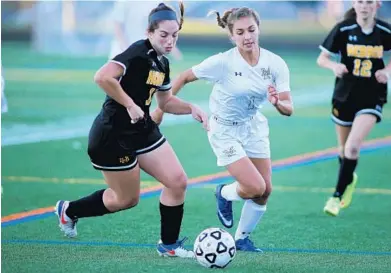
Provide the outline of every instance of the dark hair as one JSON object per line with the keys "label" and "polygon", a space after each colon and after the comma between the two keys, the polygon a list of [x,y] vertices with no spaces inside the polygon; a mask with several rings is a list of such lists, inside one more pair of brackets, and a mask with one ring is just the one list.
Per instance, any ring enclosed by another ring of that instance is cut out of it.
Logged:
{"label": "dark hair", "polygon": [[[166,10],[171,11],[175,11],[170,7],[168,6],[163,3],[160,3],[156,8],[152,9],[149,15],[149,17],[155,13],[159,11],[163,11]],[[184,5],[182,1],[179,2],[180,15],[180,19],[178,23],[179,25],[179,31],[180,29],[181,31],[184,20]],[[148,29],[147,27],[148,32],[152,32],[158,28],[159,26],[160,21],[153,21],[148,24]]]}
{"label": "dark hair", "polygon": [[345,20],[350,19],[356,19],[357,15],[355,10],[353,7],[351,8],[345,12],[344,17]]}
{"label": "dark hair", "polygon": [[260,23],[260,18],[257,12],[252,9],[245,7],[241,7],[243,8],[233,8],[229,10],[225,11],[222,17],[220,17],[220,13],[216,11],[213,11],[208,14],[215,13],[217,17],[217,22],[220,27],[225,28],[228,26],[228,28],[232,35],[233,30],[233,26],[235,22],[241,18],[247,17],[251,17],[252,16],[256,22],[259,27]]}

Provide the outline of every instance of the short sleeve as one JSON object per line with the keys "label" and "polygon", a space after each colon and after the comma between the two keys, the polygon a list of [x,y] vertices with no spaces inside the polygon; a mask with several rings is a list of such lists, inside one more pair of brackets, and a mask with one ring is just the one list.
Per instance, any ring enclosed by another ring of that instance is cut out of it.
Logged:
{"label": "short sleeve", "polygon": [[282,92],[291,91],[290,86],[290,72],[288,67],[285,61],[280,57],[278,57],[275,62],[276,63],[275,76],[275,84],[276,89],[278,92]]}
{"label": "short sleeve", "polygon": [[192,70],[194,74],[198,79],[202,79],[207,80],[212,82],[216,82],[222,79],[222,76],[224,72],[223,61],[223,55],[224,54],[220,53],[209,57],[203,61],[199,64],[192,67]]}
{"label": "short sleeve", "polygon": [[333,55],[339,54],[341,50],[341,35],[340,26],[338,23],[330,32],[322,44],[322,45],[319,46],[321,50]]}
{"label": "short sleeve", "polygon": [[380,26],[379,29],[380,27],[383,31],[382,32],[382,40],[384,51],[390,51],[391,49],[391,30],[388,25],[387,27],[384,26]]}
{"label": "short sleeve", "polygon": [[170,69],[168,60],[167,59],[167,63],[166,65],[167,69],[166,70],[164,79],[163,84],[159,89],[159,91],[168,91],[170,90],[172,86],[171,87],[170,74]]}
{"label": "short sleeve", "polygon": [[124,68],[124,72],[123,75],[125,75],[126,71],[127,71],[132,60],[136,58],[138,55],[139,51],[140,50],[133,45],[131,46],[123,52],[115,56],[110,62],[112,62],[116,63]]}

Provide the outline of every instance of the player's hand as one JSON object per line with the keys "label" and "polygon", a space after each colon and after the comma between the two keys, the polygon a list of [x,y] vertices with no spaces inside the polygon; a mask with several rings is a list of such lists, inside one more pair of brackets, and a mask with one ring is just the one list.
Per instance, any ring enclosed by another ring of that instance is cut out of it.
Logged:
{"label": "player's hand", "polygon": [[388,82],[389,76],[388,72],[384,69],[383,69],[376,71],[375,75],[376,79],[379,83],[386,84]]}
{"label": "player's hand", "polygon": [[333,69],[333,71],[336,77],[341,78],[343,77],[343,75],[349,72],[345,65],[340,63],[338,63]]}
{"label": "player's hand", "polygon": [[274,106],[276,106],[279,100],[278,93],[274,86],[269,86],[268,89],[268,96],[267,96],[270,103]]}
{"label": "player's hand", "polygon": [[129,106],[126,108],[129,115],[131,119],[131,123],[133,124],[136,123],[141,120],[144,119],[144,113],[143,111],[138,105],[134,104],[130,106]]}
{"label": "player's hand", "polygon": [[191,113],[194,119],[202,123],[203,127],[206,131],[209,131],[209,126],[208,115],[201,109],[197,106],[193,105],[190,105],[191,109]]}
{"label": "player's hand", "polygon": [[163,119],[164,112],[159,108],[157,108],[151,113],[151,117],[154,122],[158,125],[160,125]]}

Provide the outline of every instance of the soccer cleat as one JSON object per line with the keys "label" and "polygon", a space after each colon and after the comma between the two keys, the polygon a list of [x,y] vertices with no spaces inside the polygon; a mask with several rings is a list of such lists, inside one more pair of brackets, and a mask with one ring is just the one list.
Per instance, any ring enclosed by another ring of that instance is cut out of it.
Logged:
{"label": "soccer cleat", "polygon": [[226,200],[221,194],[221,192],[222,188],[226,185],[222,184],[224,185],[218,185],[216,188],[215,194],[217,203],[217,214],[220,221],[226,228],[231,228],[233,225],[233,220],[232,201],[231,201]]}
{"label": "soccer cleat", "polygon": [[69,205],[69,201],[65,201],[61,200],[56,203],[55,210],[56,215],[58,216],[60,230],[64,232],[65,236],[72,238],[77,236],[77,231],[76,226],[77,220],[73,220],[67,216],[65,212]]}
{"label": "soccer cleat", "polygon": [[341,208],[340,199],[337,197],[330,197],[326,203],[325,207],[324,208],[324,212],[332,216],[338,216],[339,212]]}
{"label": "soccer cleat", "polygon": [[253,242],[247,237],[243,239],[239,239],[235,241],[236,247],[237,250],[240,251],[254,252],[258,252],[263,253],[263,251],[259,248],[255,247]]}
{"label": "soccer cleat", "polygon": [[185,237],[181,240],[179,240],[175,243],[170,245],[165,245],[160,239],[157,245],[157,251],[159,255],[159,256],[168,257],[192,258],[194,258],[194,252],[189,250],[187,250],[183,247],[184,243],[187,239],[187,237]]}
{"label": "soccer cleat", "polygon": [[356,173],[353,173],[353,178],[352,182],[348,185],[341,199],[341,208],[346,208],[351,204],[352,198],[356,185],[358,181],[358,177]]}

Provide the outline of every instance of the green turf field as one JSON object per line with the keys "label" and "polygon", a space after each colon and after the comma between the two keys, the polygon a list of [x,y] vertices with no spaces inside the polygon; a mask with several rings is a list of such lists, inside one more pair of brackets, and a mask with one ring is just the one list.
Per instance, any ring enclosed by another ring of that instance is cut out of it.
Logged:
{"label": "green turf field", "polygon": [[[105,95],[93,83],[94,72],[105,62],[104,58],[79,58],[42,56],[19,44],[2,44],[2,64],[5,70],[6,92],[9,103],[9,113],[2,116],[2,181],[3,191],[1,217],[25,211],[53,206],[58,199],[76,199],[105,186],[100,173],[92,169],[86,153],[87,142],[86,135],[93,118],[99,110]],[[391,145],[365,150],[358,165],[359,182],[352,206],[335,219],[324,215],[322,209],[335,183],[338,165],[336,159],[325,160],[304,165],[281,168],[275,171],[273,177],[274,190],[265,217],[252,236],[257,245],[265,249],[264,255],[239,253],[225,272],[391,272],[391,187],[390,183]],[[7,272],[133,272],[208,272],[192,260],[164,259],[157,256],[154,245],[159,238],[158,196],[152,195],[141,200],[137,208],[94,219],[81,219],[78,225],[79,237],[73,240],[66,240],[58,229],[55,216],[50,216],[2,228],[2,271]],[[279,54],[286,60],[291,71],[292,93],[296,108],[293,117],[283,117],[269,107],[265,107],[264,113],[269,119],[272,154],[273,160],[279,160],[336,146],[334,127],[329,118],[330,109],[329,104],[333,81],[333,74],[317,67],[315,63],[318,52],[278,50]],[[205,133],[199,124],[182,117],[166,116],[162,130],[176,151],[187,173],[190,178],[221,172],[222,168],[217,167]],[[206,184],[188,189],[182,235],[190,237],[186,245],[191,245],[200,231],[208,227],[221,227],[216,217],[213,190],[216,184]],[[181,62],[172,61],[172,69],[175,74],[197,63],[207,56],[226,49],[210,48],[182,48],[185,59]],[[180,96],[206,107],[211,85],[199,81],[185,88]],[[391,108],[388,104],[384,109],[383,122],[374,129],[368,139],[383,138],[391,135]],[[147,188],[157,183],[143,174],[143,187]],[[239,218],[241,203],[235,205],[235,220]]]}

